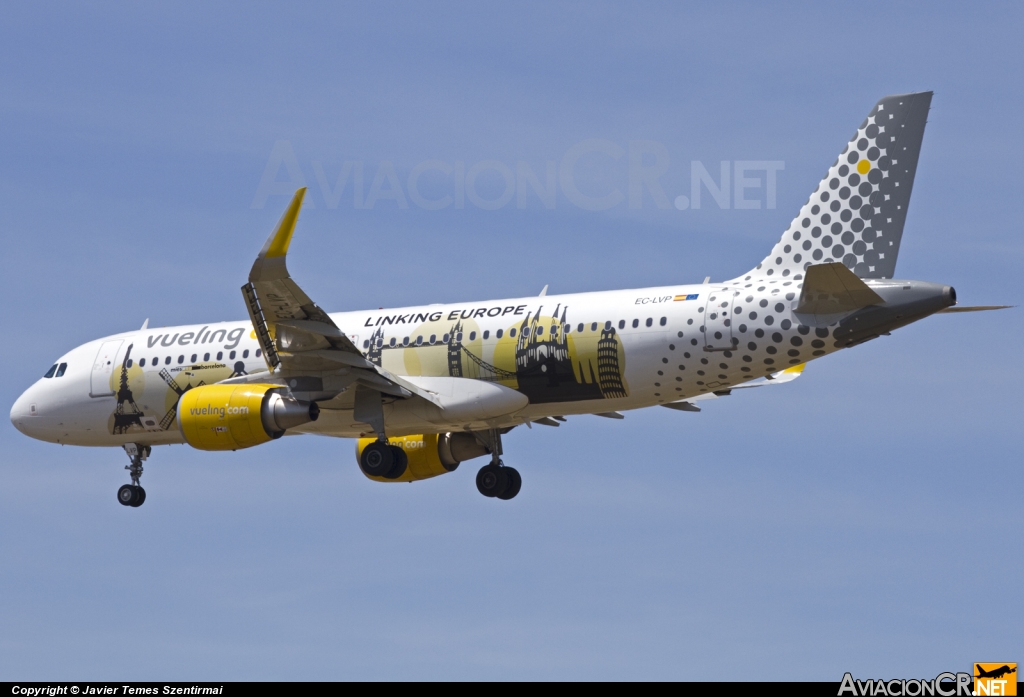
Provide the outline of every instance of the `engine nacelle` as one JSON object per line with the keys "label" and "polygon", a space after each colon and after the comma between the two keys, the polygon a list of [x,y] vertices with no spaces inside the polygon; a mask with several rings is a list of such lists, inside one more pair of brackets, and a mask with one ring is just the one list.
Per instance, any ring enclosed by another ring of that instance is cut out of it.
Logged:
{"label": "engine nacelle", "polygon": [[287,395],[287,390],[279,385],[263,384],[243,384],[239,385],[207,385],[194,388],[182,394],[177,406],[177,417],[180,429],[187,443],[197,449],[213,451],[242,449],[261,444],[280,437],[288,429],[317,420],[320,408],[315,403],[303,404]]}
{"label": "engine nacelle", "polygon": [[[408,465],[404,474],[395,479],[366,475],[369,479],[382,482],[411,482],[430,478],[453,471],[457,468],[460,462],[488,454],[488,450],[475,439],[470,433],[451,433],[415,435],[389,438],[390,445],[402,448],[408,459]],[[357,441],[356,459],[358,463],[367,445],[375,442],[376,438],[362,438]]]}

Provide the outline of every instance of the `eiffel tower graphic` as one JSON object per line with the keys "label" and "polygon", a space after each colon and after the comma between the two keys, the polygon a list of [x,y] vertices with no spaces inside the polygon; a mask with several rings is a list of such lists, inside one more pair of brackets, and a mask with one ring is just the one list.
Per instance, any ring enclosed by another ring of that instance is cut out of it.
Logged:
{"label": "eiffel tower graphic", "polygon": [[114,414],[114,424],[112,433],[116,435],[126,433],[134,426],[143,427],[142,422],[143,411],[135,403],[133,394],[128,383],[128,365],[133,345],[129,345],[123,360],[121,368],[119,387],[116,397],[117,403]]}

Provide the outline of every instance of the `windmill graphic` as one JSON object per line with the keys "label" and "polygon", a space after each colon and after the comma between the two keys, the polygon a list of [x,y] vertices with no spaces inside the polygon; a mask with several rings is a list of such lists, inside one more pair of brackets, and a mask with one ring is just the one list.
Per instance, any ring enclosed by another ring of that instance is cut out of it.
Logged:
{"label": "windmill graphic", "polygon": [[[176,407],[182,395],[189,390],[205,384],[204,380],[200,380],[197,385],[193,386],[190,381],[184,388],[180,387],[174,377],[165,368],[159,373],[161,377],[177,395],[174,403],[160,421],[160,425],[163,430],[168,430],[175,420],[176,414]],[[186,375],[192,376],[192,374],[186,371]]]}
{"label": "windmill graphic", "polygon": [[113,434],[125,434],[134,426],[143,427],[142,421],[143,413],[136,403],[128,382],[128,367],[131,351],[134,345],[129,345],[122,363],[119,386],[117,394],[117,403],[114,414]]}

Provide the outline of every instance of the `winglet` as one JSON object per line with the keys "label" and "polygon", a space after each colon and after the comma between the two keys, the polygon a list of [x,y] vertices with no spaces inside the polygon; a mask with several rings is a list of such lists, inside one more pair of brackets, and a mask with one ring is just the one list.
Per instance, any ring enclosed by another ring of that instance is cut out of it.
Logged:
{"label": "winglet", "polygon": [[[284,262],[296,224],[306,191],[304,187],[297,190],[292,200],[275,229],[266,242],[259,254],[254,264],[249,277],[250,282],[287,277],[287,272]],[[280,262],[271,261],[280,259]]]}

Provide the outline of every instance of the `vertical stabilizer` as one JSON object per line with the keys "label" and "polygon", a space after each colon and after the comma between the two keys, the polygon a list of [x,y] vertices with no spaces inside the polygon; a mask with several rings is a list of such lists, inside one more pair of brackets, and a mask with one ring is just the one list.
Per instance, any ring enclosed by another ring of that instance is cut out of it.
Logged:
{"label": "vertical stabilizer", "polygon": [[932,92],[886,96],[876,104],[772,251],[751,273],[760,276],[801,278],[807,265],[840,262],[861,278],[893,278],[915,175]]}

